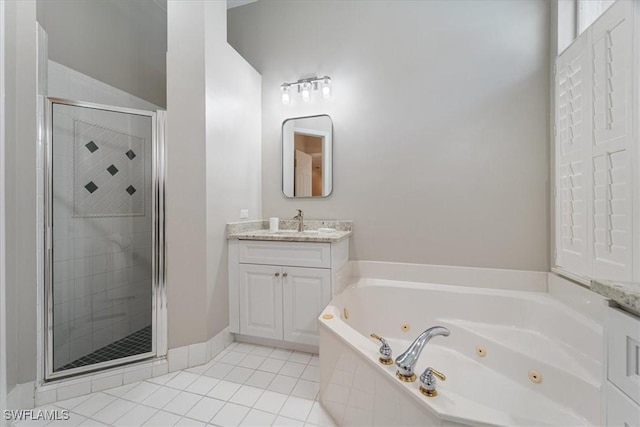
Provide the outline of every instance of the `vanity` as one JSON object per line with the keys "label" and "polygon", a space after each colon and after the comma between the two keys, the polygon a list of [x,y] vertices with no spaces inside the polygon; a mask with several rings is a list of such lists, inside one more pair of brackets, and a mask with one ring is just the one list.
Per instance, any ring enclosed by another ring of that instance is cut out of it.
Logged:
{"label": "vanity", "polygon": [[592,280],[590,289],[609,299],[609,306],[605,309],[604,327],[603,394],[603,424],[609,426],[633,426],[640,425],[640,282],[629,282],[598,280]]}
{"label": "vanity", "polygon": [[306,351],[318,351],[318,329],[317,318],[333,296],[350,277],[345,267],[349,257],[349,238],[352,233],[352,221],[305,221],[305,231],[297,231],[296,221],[281,220],[278,231],[270,232],[268,221],[253,221],[227,224],[229,263],[229,327],[238,340]]}

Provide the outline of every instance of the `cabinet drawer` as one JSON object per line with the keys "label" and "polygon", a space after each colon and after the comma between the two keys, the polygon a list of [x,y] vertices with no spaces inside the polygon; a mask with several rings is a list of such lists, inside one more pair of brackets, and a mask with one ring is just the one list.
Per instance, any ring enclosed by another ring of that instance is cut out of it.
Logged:
{"label": "cabinet drawer", "polygon": [[331,268],[331,252],[330,243],[285,242],[252,241],[250,242],[240,242],[238,254],[240,263],[292,266],[324,268]]}
{"label": "cabinet drawer", "polygon": [[634,316],[615,308],[608,308],[606,312],[605,325],[605,332],[607,340],[607,378],[635,402],[640,405],[640,318]]}
{"label": "cabinet drawer", "polygon": [[609,382],[607,382],[605,388],[606,398],[606,420],[604,424],[609,427],[621,427],[640,426],[640,406],[639,406],[625,395],[619,391],[616,387]]}

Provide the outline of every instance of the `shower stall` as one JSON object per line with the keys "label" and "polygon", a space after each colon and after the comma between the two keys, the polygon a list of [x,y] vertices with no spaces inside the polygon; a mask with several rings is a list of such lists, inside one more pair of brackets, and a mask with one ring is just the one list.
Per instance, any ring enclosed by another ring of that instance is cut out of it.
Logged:
{"label": "shower stall", "polygon": [[44,302],[45,306],[44,331],[45,381],[151,358],[166,353],[164,269],[163,166],[164,162],[163,139],[164,112],[140,110],[47,97],[45,111],[46,123],[45,200],[45,281]]}

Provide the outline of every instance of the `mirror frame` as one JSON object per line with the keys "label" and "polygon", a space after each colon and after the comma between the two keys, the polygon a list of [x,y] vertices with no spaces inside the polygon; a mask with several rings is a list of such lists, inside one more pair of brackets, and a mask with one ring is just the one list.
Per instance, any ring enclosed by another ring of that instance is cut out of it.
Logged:
{"label": "mirror frame", "polygon": [[[281,150],[281,194],[288,199],[319,199],[326,198],[332,195],[334,186],[333,173],[333,143],[334,137],[333,124],[333,120],[331,116],[327,114],[318,114],[318,115],[295,117],[285,119],[282,123],[281,128],[281,136],[280,140]],[[330,167],[329,174],[331,182],[331,186],[330,190],[326,195],[316,196],[290,196],[285,193],[285,158],[284,135],[284,128],[287,122],[295,120],[319,118],[322,117],[327,117],[331,122],[331,128],[330,137],[331,135],[330,151],[326,157],[323,155],[323,162],[326,161],[330,162]]]}

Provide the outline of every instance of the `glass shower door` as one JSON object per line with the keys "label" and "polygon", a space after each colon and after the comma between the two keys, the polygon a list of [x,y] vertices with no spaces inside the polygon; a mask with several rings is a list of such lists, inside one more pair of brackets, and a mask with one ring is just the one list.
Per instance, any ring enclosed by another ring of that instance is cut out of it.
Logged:
{"label": "glass shower door", "polygon": [[157,113],[52,99],[49,104],[49,128],[47,204],[48,245],[47,268],[47,379],[66,376],[154,356],[156,348],[155,335],[155,303],[157,284],[157,199],[155,124]]}

